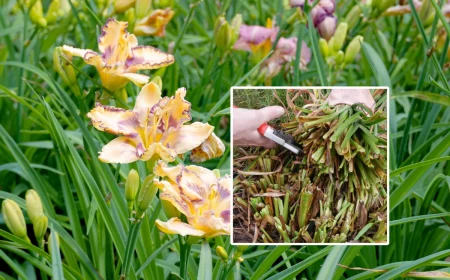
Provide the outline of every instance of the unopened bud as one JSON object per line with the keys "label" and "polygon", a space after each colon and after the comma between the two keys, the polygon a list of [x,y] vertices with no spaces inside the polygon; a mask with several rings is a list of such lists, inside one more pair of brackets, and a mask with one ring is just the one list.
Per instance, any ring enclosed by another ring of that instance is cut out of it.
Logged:
{"label": "unopened bud", "polygon": [[219,17],[216,21],[215,25],[214,34],[214,39],[217,46],[220,50],[224,51],[228,50],[231,46],[234,32],[224,17]]}
{"label": "unopened bud", "polygon": [[125,187],[125,195],[130,213],[132,212],[134,201],[136,197],[139,187],[140,180],[138,172],[136,170],[132,169],[129,173],[126,180]]}
{"label": "unopened bud", "polygon": [[10,199],[5,199],[2,204],[2,211],[4,220],[7,226],[11,233],[20,238],[24,239],[28,239],[27,235],[27,231],[24,217],[22,212],[20,208],[16,202]]}
{"label": "unopened bud", "polygon": [[336,17],[332,16],[326,16],[323,20],[323,21],[318,24],[317,28],[320,35],[327,40],[328,40],[335,34],[337,21]]}
{"label": "unopened bud", "polygon": [[342,47],[346,38],[348,29],[348,24],[345,22],[341,22],[338,26],[334,35],[334,40],[333,47],[334,51],[338,51],[341,50]]}
{"label": "unopened bud", "polygon": [[154,7],[159,8],[163,8],[172,7],[173,9],[174,5],[174,0],[155,0],[153,4],[154,4]]}
{"label": "unopened bud", "polygon": [[219,258],[224,262],[228,261],[228,255],[225,249],[221,246],[217,246],[216,249],[216,253]]}
{"label": "unopened bud", "polygon": [[364,37],[359,35],[358,35],[350,42],[346,49],[345,54],[344,61],[346,64],[351,63],[353,62],[356,57],[356,55],[360,52],[361,46],[362,41],[363,43]]}
{"label": "unopened bud", "polygon": [[36,220],[39,216],[43,215],[43,208],[41,200],[38,194],[35,190],[31,189],[27,191],[25,196],[26,200],[26,207],[28,215],[32,223],[34,224]]}
{"label": "unopened bud", "polygon": [[348,23],[349,30],[350,29],[351,29],[355,26],[357,22],[361,17],[362,10],[360,5],[354,5],[353,7],[347,14],[344,21]]}
{"label": "unopened bud", "polygon": [[125,13],[125,18],[129,25],[129,29],[132,30],[133,30],[136,22],[136,13],[134,8],[129,8]]}
{"label": "unopened bud", "polygon": [[155,176],[154,175],[150,175],[145,178],[145,179],[139,192],[136,208],[136,215],[137,219],[140,219],[143,215],[149,206],[150,206],[151,202],[155,196],[158,189],[158,187],[154,184],[154,180]]}
{"label": "unopened bud", "polygon": [[34,235],[35,233],[36,240],[41,241],[42,241],[47,230],[48,226],[48,220],[47,216],[43,215],[40,215],[35,221],[33,225]]}
{"label": "unopened bud", "polygon": [[243,254],[244,252],[248,247],[248,245],[240,245],[238,246],[237,247],[236,252],[234,254],[234,260],[236,260],[240,258]]}
{"label": "unopened bud", "polygon": [[73,67],[71,64],[73,58],[64,52],[62,47],[55,47],[53,54],[53,65],[54,69],[59,75],[63,81],[71,90],[76,96],[80,96],[81,94],[78,87],[76,80],[76,75]]}
{"label": "unopened bud", "polygon": [[114,2],[114,8],[116,13],[122,13],[129,9],[133,7],[136,1],[137,0],[118,0]]}
{"label": "unopened bud", "polygon": [[341,64],[344,60],[344,52],[341,50],[340,50],[336,53],[335,60],[335,61],[337,65]]}
{"label": "unopened bud", "polygon": [[48,239],[48,251],[51,256],[52,252],[52,246],[53,242],[52,238],[54,238],[56,241],[56,245],[59,251],[60,242],[58,233],[54,231],[52,231]]}
{"label": "unopened bud", "polygon": [[244,262],[244,258],[243,257],[239,257],[237,261],[240,263]]}
{"label": "unopened bud", "polygon": [[174,217],[180,217],[180,213],[178,209],[170,202],[166,200],[162,199],[159,201],[161,201],[162,207],[167,218],[170,219]]}
{"label": "unopened bud", "polygon": [[320,38],[319,41],[319,47],[321,52],[324,57],[327,57],[329,54],[329,50],[327,41],[323,38]]}
{"label": "unopened bud", "polygon": [[56,22],[60,16],[61,15],[60,10],[60,0],[52,0],[47,11],[46,18],[46,20],[48,24],[52,24]]}
{"label": "unopened bud", "polygon": [[241,14],[236,14],[233,18],[231,22],[231,26],[233,30],[236,34],[239,34],[240,28],[242,24],[243,21],[242,16]]}
{"label": "unopened bud", "polygon": [[150,0],[136,0],[135,9],[136,13],[136,17],[139,19],[143,18],[149,14],[151,9],[152,1]]}
{"label": "unopened bud", "polygon": [[423,25],[426,27],[432,24],[433,20],[435,16],[435,11],[433,6],[431,5],[430,0],[425,0],[423,1],[422,2],[422,6],[421,4],[419,12],[419,17]]}
{"label": "unopened bud", "polygon": [[35,1],[33,6],[31,7],[29,12],[30,20],[37,25],[41,27],[45,27],[47,26],[47,22],[45,18],[44,17],[42,4],[41,0],[36,0],[38,1]]}
{"label": "unopened bud", "polygon": [[392,6],[396,3],[396,0],[382,0],[378,7],[378,8],[381,13],[383,12]]}

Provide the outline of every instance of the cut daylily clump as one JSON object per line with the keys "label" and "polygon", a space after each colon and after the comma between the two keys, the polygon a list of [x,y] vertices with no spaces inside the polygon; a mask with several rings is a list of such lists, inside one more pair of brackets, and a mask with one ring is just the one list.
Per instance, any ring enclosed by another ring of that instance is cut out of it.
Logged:
{"label": "cut daylily clump", "polygon": [[235,242],[298,243],[386,242],[387,236],[387,164],[386,119],[384,93],[377,92],[376,97],[379,101],[371,109],[363,103],[330,105],[325,92],[299,91],[292,98],[292,92],[287,93],[288,109],[290,115],[285,122],[278,124],[286,133],[290,134],[303,149],[303,155],[296,156],[288,151],[266,150],[261,155],[259,150],[237,150],[235,157],[235,170],[238,175],[234,183],[234,234]]}

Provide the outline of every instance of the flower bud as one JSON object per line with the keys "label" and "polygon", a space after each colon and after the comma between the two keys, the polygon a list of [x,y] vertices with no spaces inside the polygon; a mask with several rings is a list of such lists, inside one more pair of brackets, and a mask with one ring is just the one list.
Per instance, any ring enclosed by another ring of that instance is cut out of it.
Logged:
{"label": "flower bud", "polygon": [[13,234],[20,238],[24,239],[28,239],[27,235],[27,231],[24,217],[22,212],[20,208],[16,202],[10,199],[5,199],[2,204],[2,209],[3,217],[8,228],[11,232]]}
{"label": "flower bud", "polygon": [[34,235],[35,233],[36,240],[41,241],[42,241],[47,230],[48,226],[48,220],[47,216],[43,215],[42,215],[38,217],[37,217],[33,225]]}
{"label": "flower bud", "polygon": [[239,34],[240,28],[242,24],[243,21],[242,16],[241,14],[236,14],[233,18],[231,22],[231,26],[233,30],[236,34]]}
{"label": "flower bud", "polygon": [[159,8],[165,8],[169,7],[173,8],[174,6],[174,0],[155,0],[154,3],[154,7]]}
{"label": "flower bud", "polygon": [[349,30],[350,29],[351,29],[355,26],[357,22],[361,17],[362,10],[360,5],[354,5],[353,7],[347,14],[344,21],[348,23]]}
{"label": "flower bud", "polygon": [[244,258],[243,257],[239,257],[237,261],[240,263],[244,262]]}
{"label": "flower bud", "polygon": [[72,60],[72,57],[68,55],[63,51],[62,47],[55,47],[53,55],[53,65],[54,69],[59,75],[63,81],[71,90],[76,96],[80,96],[81,94],[77,84],[75,71],[71,64]]}
{"label": "flower bud", "polygon": [[334,40],[333,47],[334,51],[338,51],[341,50],[342,47],[346,38],[348,29],[348,24],[345,22],[343,22],[339,24],[334,35]]}
{"label": "flower bud", "polygon": [[48,251],[51,256],[52,252],[52,237],[54,236],[56,240],[57,247],[59,250],[60,243],[59,236],[57,232],[53,231],[50,234],[49,238],[48,239]]}
{"label": "flower bud", "polygon": [[41,200],[38,194],[35,190],[31,189],[27,191],[25,196],[26,200],[26,207],[28,215],[32,223],[34,224],[36,220],[39,216],[43,215],[43,208]]}
{"label": "flower bud", "polygon": [[140,19],[148,15],[151,9],[152,1],[150,0],[136,0],[135,9],[137,18]]}
{"label": "flower bud", "polygon": [[129,173],[126,180],[125,187],[125,195],[127,202],[128,208],[130,213],[132,212],[133,208],[134,201],[138,191],[139,187],[140,179],[137,171],[133,169],[132,169]]}
{"label": "flower bud", "polygon": [[435,11],[433,6],[431,5],[430,0],[426,0],[422,1],[422,4],[419,11],[418,10],[420,21],[421,19],[422,24],[426,27],[432,24],[433,20],[435,16]]}
{"label": "flower bud", "polygon": [[381,13],[385,11],[396,3],[396,0],[382,0],[378,7],[378,9],[380,12]]}
{"label": "flower bud", "polygon": [[135,198],[139,188],[140,179],[137,171],[133,169],[131,169],[126,180],[125,187],[125,192],[126,200],[129,202],[133,202]]}
{"label": "flower bud", "polygon": [[126,10],[125,14],[125,18],[129,25],[129,29],[132,30],[133,30],[135,25],[136,19],[136,13],[134,8],[129,8],[131,9]]}
{"label": "flower bud", "polygon": [[145,178],[145,179],[142,186],[141,186],[138,197],[136,208],[136,215],[137,219],[140,219],[143,215],[149,206],[150,206],[151,202],[155,196],[158,189],[158,187],[154,184],[154,180],[155,176],[154,175],[150,175]]}
{"label": "flower bud", "polygon": [[216,253],[219,258],[224,262],[228,261],[228,255],[225,249],[221,246],[217,246],[216,249]]}
{"label": "flower bud", "polygon": [[114,2],[114,9],[116,13],[122,13],[129,9],[133,7],[136,1],[137,0],[118,0]]}
{"label": "flower bud", "polygon": [[248,247],[248,245],[240,245],[238,246],[237,247],[236,252],[234,254],[233,258],[234,260],[238,260],[243,254],[244,252]]}
{"label": "flower bud", "polygon": [[41,27],[45,27],[47,26],[47,22],[45,18],[44,17],[42,3],[40,0],[37,0],[32,7],[31,7],[29,12],[30,20],[37,25]]}
{"label": "flower bud", "polygon": [[317,28],[320,35],[327,40],[329,40],[334,34],[336,30],[337,19],[334,16],[330,15],[332,16],[328,16],[319,24],[318,24]]}
{"label": "flower bud", "polygon": [[233,34],[234,32],[224,17],[220,17],[216,20],[214,32],[214,37],[215,43],[217,46],[221,51],[225,51],[229,49],[230,48],[232,44]]}
{"label": "flower bud", "polygon": [[360,52],[361,46],[362,41],[363,43],[364,37],[359,35],[358,35],[350,42],[346,49],[344,58],[344,62],[348,64],[349,63],[353,62],[356,57],[356,55]]}
{"label": "flower bud", "polygon": [[47,11],[46,18],[46,20],[48,24],[52,24],[56,22],[60,16],[60,1],[62,0],[52,0]]}
{"label": "flower bud", "polygon": [[166,215],[168,219],[170,219],[174,217],[180,217],[180,213],[178,209],[177,208],[173,206],[173,204],[166,200],[161,199],[162,209],[163,207],[164,212]]}
{"label": "flower bud", "polygon": [[321,52],[324,57],[327,57],[329,54],[329,50],[327,41],[323,38],[320,38],[319,41],[319,47]]}
{"label": "flower bud", "polygon": [[344,52],[341,50],[339,50],[336,55],[335,57],[335,61],[337,65],[341,64],[344,60]]}

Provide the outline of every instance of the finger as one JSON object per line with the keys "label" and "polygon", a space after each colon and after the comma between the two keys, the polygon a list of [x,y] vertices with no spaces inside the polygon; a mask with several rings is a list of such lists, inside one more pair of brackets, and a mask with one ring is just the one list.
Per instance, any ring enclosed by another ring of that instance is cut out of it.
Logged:
{"label": "finger", "polygon": [[328,103],[333,106],[339,104],[347,104],[352,105],[357,103],[361,103],[365,104],[369,108],[373,109],[375,102],[372,95],[368,89],[333,89],[330,93],[327,99]]}
{"label": "finger", "polygon": [[284,115],[285,111],[283,107],[279,106],[270,106],[263,108],[256,111],[256,116],[258,121],[260,125],[271,120],[278,118]]}

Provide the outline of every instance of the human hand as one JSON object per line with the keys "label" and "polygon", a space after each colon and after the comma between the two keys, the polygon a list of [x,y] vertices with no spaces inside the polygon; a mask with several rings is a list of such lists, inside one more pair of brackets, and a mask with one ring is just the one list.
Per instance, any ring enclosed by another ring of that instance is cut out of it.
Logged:
{"label": "human hand", "polygon": [[277,146],[277,144],[271,140],[260,135],[257,129],[264,123],[282,116],[285,112],[282,106],[270,106],[258,110],[237,108],[233,108],[233,143],[237,146],[262,146],[268,148],[272,148]]}
{"label": "human hand", "polygon": [[358,103],[363,103],[368,107],[373,110],[374,108],[375,102],[370,91],[367,89],[333,89],[330,93],[326,100],[328,101],[329,105],[346,104],[352,105]]}

